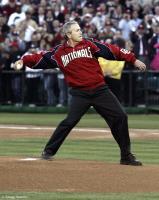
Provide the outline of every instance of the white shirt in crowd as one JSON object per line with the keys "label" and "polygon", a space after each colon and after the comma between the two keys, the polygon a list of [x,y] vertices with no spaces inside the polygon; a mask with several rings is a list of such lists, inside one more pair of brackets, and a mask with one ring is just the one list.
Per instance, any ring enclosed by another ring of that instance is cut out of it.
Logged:
{"label": "white shirt in crowd", "polygon": [[15,12],[11,14],[8,20],[7,25],[10,26],[15,25],[26,19],[26,16],[24,12],[20,13]]}

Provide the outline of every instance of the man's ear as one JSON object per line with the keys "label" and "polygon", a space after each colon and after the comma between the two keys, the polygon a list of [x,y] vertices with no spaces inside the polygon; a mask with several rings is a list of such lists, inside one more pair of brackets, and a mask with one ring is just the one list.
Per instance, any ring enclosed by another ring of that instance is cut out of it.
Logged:
{"label": "man's ear", "polygon": [[69,33],[68,33],[65,35],[67,39],[70,39],[71,38],[71,34]]}

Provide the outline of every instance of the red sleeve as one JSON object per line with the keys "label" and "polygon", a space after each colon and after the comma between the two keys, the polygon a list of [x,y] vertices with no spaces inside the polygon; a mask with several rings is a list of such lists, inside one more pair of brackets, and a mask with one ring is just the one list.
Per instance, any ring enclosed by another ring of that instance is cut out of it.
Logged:
{"label": "red sleeve", "polygon": [[116,58],[118,60],[125,60],[123,61],[134,63],[136,59],[135,54],[130,51],[123,48],[119,48],[118,46],[106,43],[105,44],[110,50]]}
{"label": "red sleeve", "polygon": [[91,50],[92,54],[94,54],[100,50],[93,42],[87,40],[88,44],[91,46]]}
{"label": "red sleeve", "polygon": [[22,58],[24,65],[30,67],[30,68],[34,68],[34,66],[38,64],[43,57],[44,52],[42,50],[41,52],[33,54],[24,55]]}

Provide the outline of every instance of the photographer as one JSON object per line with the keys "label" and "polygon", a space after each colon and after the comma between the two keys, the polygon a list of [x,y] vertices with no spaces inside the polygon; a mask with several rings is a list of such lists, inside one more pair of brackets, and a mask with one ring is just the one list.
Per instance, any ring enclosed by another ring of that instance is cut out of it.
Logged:
{"label": "photographer", "polygon": [[149,61],[149,56],[148,56],[150,53],[150,46],[148,42],[150,38],[151,38],[153,34],[153,29],[152,31],[151,26],[148,30],[143,24],[140,24],[137,28],[137,30],[132,32],[130,36],[131,38],[131,40],[133,44],[133,50],[138,59],[139,59],[145,63],[146,63],[147,66],[149,66],[150,60]]}

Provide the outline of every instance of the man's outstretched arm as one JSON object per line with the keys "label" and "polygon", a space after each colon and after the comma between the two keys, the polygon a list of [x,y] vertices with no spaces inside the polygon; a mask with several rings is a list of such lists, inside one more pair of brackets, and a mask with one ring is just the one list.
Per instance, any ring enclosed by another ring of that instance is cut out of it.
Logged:
{"label": "man's outstretched arm", "polygon": [[53,51],[42,51],[32,54],[27,54],[21,57],[21,59],[15,62],[12,66],[15,70],[20,70],[24,68],[25,68],[25,66],[29,67],[33,69],[43,69],[58,68],[58,66],[56,60],[52,59],[53,53]]}

